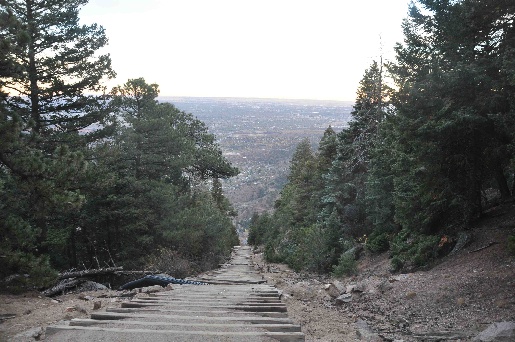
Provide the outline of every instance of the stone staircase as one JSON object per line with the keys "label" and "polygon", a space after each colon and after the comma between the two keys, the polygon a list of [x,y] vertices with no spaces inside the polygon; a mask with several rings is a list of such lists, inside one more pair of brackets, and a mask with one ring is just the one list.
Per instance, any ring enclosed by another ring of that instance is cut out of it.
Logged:
{"label": "stone staircase", "polygon": [[128,302],[122,303],[121,308],[107,308],[105,312],[92,313],[90,319],[73,319],[67,324],[48,326],[46,332],[46,341],[125,341],[129,342],[193,341],[304,341],[304,335],[301,331],[300,326],[295,324],[288,318],[286,306],[281,302],[278,290],[273,286],[266,284],[261,275],[254,268],[250,261],[251,249],[246,246],[235,246],[230,263],[225,264],[219,269],[196,279],[210,285],[174,285],[172,291],[159,292],[148,297],[136,298]]}

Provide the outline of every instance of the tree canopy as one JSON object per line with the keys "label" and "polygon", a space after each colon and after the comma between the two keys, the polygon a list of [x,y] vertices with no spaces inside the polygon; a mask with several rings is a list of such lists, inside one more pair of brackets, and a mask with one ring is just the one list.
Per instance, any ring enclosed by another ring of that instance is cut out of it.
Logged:
{"label": "tree canopy", "polygon": [[[403,23],[404,41],[395,45],[396,59],[385,66],[375,62],[366,70],[358,88],[356,101],[348,127],[337,133],[334,152],[327,154],[327,136],[321,140],[320,165],[331,165],[323,169],[309,168],[308,176],[321,173],[321,183],[311,182],[310,193],[319,195],[314,205],[310,205],[309,218],[286,234],[276,237],[268,231],[280,231],[285,222],[296,222],[295,213],[283,214],[282,205],[291,201],[292,195],[305,189],[306,184],[294,184],[295,174],[291,169],[289,181],[278,200],[279,206],[273,214],[254,218],[251,228],[252,241],[274,247],[293,236],[317,227],[321,246],[306,241],[304,249],[316,248],[326,253],[326,266],[318,270],[322,272],[339,263],[334,270],[341,274],[354,269],[347,250],[353,250],[355,243],[366,241],[366,245],[373,253],[390,249],[393,270],[410,269],[424,265],[443,253],[438,242],[444,234],[451,243],[460,231],[466,229],[490,206],[513,197],[515,191],[514,124],[514,100],[515,4],[509,1],[447,0],[442,1],[418,0],[411,4],[409,14]],[[295,265],[300,259],[292,248],[284,249],[279,258]],[[393,80],[394,88],[386,87],[385,78]],[[309,263],[300,262],[301,267],[309,269]],[[260,221],[272,226],[267,230]],[[280,222],[276,228],[274,221]]]}
{"label": "tree canopy", "polygon": [[[234,212],[224,195],[219,179],[231,177],[239,173],[225,157],[206,125],[192,115],[181,111],[171,104],[157,102],[158,84],[147,84],[143,78],[131,79],[109,92],[105,91],[103,81],[114,76],[109,55],[98,53],[108,42],[104,29],[96,24],[80,26],[78,14],[86,0],[47,1],[28,0],[24,1],[0,1],[0,255],[0,279],[15,274],[29,274],[29,277],[13,277],[23,285],[41,286],[53,279],[55,269],[123,265],[127,267],[150,267],[179,276],[211,268],[228,256],[233,245],[237,244],[237,236],[231,220]],[[5,286],[12,289],[17,284],[9,283]]]}

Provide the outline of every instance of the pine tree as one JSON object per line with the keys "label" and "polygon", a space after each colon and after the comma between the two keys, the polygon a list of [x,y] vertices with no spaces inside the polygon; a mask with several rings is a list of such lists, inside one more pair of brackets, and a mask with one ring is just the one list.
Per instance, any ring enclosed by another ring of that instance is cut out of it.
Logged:
{"label": "pine tree", "polygon": [[12,95],[4,101],[9,108],[23,110],[22,118],[26,129],[30,129],[38,134],[49,134],[57,132],[75,132],[101,120],[101,113],[98,109],[97,97],[86,95],[86,92],[102,91],[101,80],[114,76],[109,55],[95,55],[98,50],[107,44],[107,39],[103,28],[96,25],[78,25],[78,14],[80,7],[86,4],[88,0],[30,0],[24,1],[14,0],[0,2],[0,13],[2,17],[8,17],[11,24],[2,27],[3,44],[11,47],[4,58],[8,65],[8,75],[0,79],[0,87],[9,91]]}
{"label": "pine tree", "polygon": [[[93,147],[93,156],[96,161],[96,167],[104,176],[96,181],[93,173],[87,191],[89,201],[85,205],[80,220],[81,230],[76,235],[80,249],[77,256],[87,264],[94,264],[98,260],[105,263],[121,263],[128,268],[145,266],[151,256],[165,265],[173,265],[173,260],[166,261],[167,250],[171,249],[173,255],[193,267],[194,263],[204,268],[215,265],[228,254],[231,248],[238,241],[230,216],[232,212],[231,207],[221,192],[219,179],[212,180],[216,190],[212,193],[207,190],[210,180],[208,176],[230,177],[238,171],[224,158],[213,137],[203,123],[169,103],[160,103],[156,100],[159,90],[158,84],[149,84],[142,78],[128,80],[123,86],[115,87],[111,93],[110,109],[113,117],[120,121],[113,138]],[[163,248],[164,257],[159,255]],[[198,167],[199,159],[203,164]]]}
{"label": "pine tree", "polygon": [[[103,117],[102,104],[95,96],[87,96],[84,92],[101,90],[101,78],[113,76],[108,55],[95,56],[96,52],[107,43],[103,29],[94,25],[81,27],[78,23],[78,11],[87,1],[50,1],[28,0],[24,1],[0,1],[0,130],[2,134],[0,145],[0,172],[4,180],[2,199],[8,205],[0,206],[0,227],[3,240],[11,242],[2,246],[3,254],[25,255],[26,259],[47,260],[47,254],[51,256],[53,262],[60,258],[76,228],[76,216],[85,199],[80,190],[85,185],[81,182],[88,165],[84,158],[87,144],[100,136]],[[95,123],[100,125],[93,134],[79,134],[80,130]],[[20,236],[20,232],[27,232],[27,243],[12,237]],[[43,263],[27,261],[28,265],[38,264],[42,270]],[[25,268],[22,261],[16,267]]]}
{"label": "pine tree", "polygon": [[396,217],[403,226],[426,232],[434,232],[446,226],[462,226],[481,215],[483,204],[481,193],[490,180],[496,180],[500,194],[505,198],[511,196],[506,177],[512,155],[508,152],[513,143],[513,98],[514,92],[506,62],[512,55],[515,44],[513,20],[510,16],[515,6],[504,1],[483,2],[470,0],[458,2],[452,1],[419,1],[411,7],[410,16],[404,23],[405,43],[397,46],[397,62],[391,67],[399,88],[396,100],[398,115],[399,149],[396,208]]}
{"label": "pine tree", "polygon": [[377,144],[379,127],[386,114],[385,108],[389,105],[387,101],[389,88],[384,85],[382,66],[374,61],[364,75],[358,88],[356,101],[352,111],[349,126],[338,133],[336,151],[332,165],[326,177],[326,184],[325,195],[323,199],[324,207],[322,217],[327,220],[330,215],[338,215],[339,220],[343,225],[340,229],[340,234],[350,236],[357,236],[369,233],[364,229],[366,189],[365,185],[368,175],[370,159],[370,154]]}
{"label": "pine tree", "polygon": [[143,78],[129,80],[122,86],[113,89],[111,107],[113,112],[121,117],[123,121],[123,127],[117,140],[119,147],[123,154],[123,159],[127,166],[127,171],[132,173],[136,179],[166,179],[177,185],[189,182],[193,184],[198,181],[216,178],[227,178],[235,175],[239,172],[223,156],[214,136],[210,134],[204,123],[189,114],[179,110],[170,103],[158,103],[156,99],[159,92],[157,84],[147,84]]}

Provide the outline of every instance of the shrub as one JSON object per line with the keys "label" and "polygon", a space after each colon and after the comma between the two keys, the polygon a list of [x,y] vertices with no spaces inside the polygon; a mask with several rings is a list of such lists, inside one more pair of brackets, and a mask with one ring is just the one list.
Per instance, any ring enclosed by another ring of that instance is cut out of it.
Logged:
{"label": "shrub", "polygon": [[415,269],[429,264],[436,256],[437,247],[439,240],[438,236],[420,234],[406,230],[402,230],[392,241],[391,245],[392,267],[395,271],[400,271],[403,269]]}
{"label": "shrub", "polygon": [[0,265],[0,275],[4,284],[0,283],[1,287],[11,293],[18,293],[30,290],[46,288],[54,283],[57,278],[57,272],[50,266],[49,257],[45,255],[37,257],[32,254],[15,251],[7,251],[3,251],[5,257],[1,258]]}
{"label": "shrub", "polygon": [[510,254],[515,256],[515,237],[514,235],[510,235],[509,237],[508,235],[508,243],[507,248],[508,246],[508,251]]}
{"label": "shrub", "polygon": [[338,277],[349,276],[357,274],[357,263],[352,253],[343,253],[340,257],[337,265],[333,266],[333,270],[332,274],[334,277]]}
{"label": "shrub", "polygon": [[197,273],[200,271],[199,266],[182,256],[176,251],[166,248],[159,248],[156,252],[149,256],[146,263],[146,267],[151,270],[162,272],[177,278],[183,278]]}
{"label": "shrub", "polygon": [[384,232],[373,231],[367,240],[366,244],[366,248],[372,252],[375,253],[380,253],[388,250],[390,246],[388,233]]}
{"label": "shrub", "polygon": [[391,262],[392,270],[393,272],[397,272],[401,270],[402,269],[404,265],[400,258],[396,256],[392,258]]}

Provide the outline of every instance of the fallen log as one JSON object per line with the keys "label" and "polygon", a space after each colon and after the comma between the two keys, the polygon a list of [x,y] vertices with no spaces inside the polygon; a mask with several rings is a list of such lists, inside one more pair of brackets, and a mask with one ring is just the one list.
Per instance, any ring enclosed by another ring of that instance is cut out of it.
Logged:
{"label": "fallen log", "polygon": [[80,271],[66,272],[65,272],[58,275],[58,280],[73,278],[78,278],[96,275],[113,274],[118,271],[122,271],[124,267],[108,267],[110,268],[92,269]]}
{"label": "fallen log", "polygon": [[117,275],[152,275],[162,273],[164,272],[156,271],[115,271],[114,274]]}
{"label": "fallen log", "polygon": [[62,293],[67,289],[75,287],[86,281],[86,279],[82,279],[78,278],[80,279],[67,279],[63,280],[56,285],[42,292],[43,295],[49,297]]}
{"label": "fallen log", "polygon": [[177,284],[184,285],[182,284],[203,285],[208,285],[204,282],[182,279],[178,279],[173,277],[167,276],[160,276],[148,275],[143,278],[132,281],[121,286],[119,290],[130,290],[136,288],[157,285],[164,287],[170,284]]}

